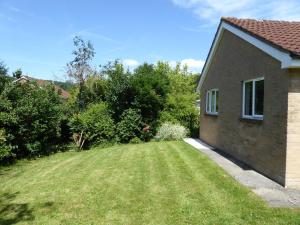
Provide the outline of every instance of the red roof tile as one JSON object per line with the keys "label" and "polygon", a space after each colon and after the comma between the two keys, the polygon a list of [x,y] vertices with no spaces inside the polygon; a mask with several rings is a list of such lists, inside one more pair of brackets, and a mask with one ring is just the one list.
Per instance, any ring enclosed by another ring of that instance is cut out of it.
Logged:
{"label": "red roof tile", "polygon": [[222,20],[260,39],[261,40],[273,45],[273,46],[285,51],[288,51],[294,57],[300,57],[300,22],[275,21],[271,20],[265,20],[243,19],[239,19],[232,17],[223,17]]}

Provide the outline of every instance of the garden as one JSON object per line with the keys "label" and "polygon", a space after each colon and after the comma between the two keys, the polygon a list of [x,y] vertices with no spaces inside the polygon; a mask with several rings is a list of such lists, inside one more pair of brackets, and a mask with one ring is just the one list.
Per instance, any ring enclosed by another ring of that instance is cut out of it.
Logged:
{"label": "garden", "polygon": [[18,70],[13,73],[13,77],[8,76],[8,69],[3,62],[0,66],[0,164],[9,164],[23,158],[36,158],[58,152],[70,150],[87,150],[94,146],[109,146],[120,143],[139,143],[160,140],[177,140],[187,136],[197,136],[199,124],[199,111],[195,106],[196,99],[195,88],[198,76],[188,72],[187,68],[178,64],[175,68],[164,62],[159,62],[155,64],[149,64],[145,63],[134,70],[130,70],[124,67],[121,62],[117,60],[96,68],[89,65],[95,54],[92,44],[85,40],[75,36],[73,58],[66,66],[66,73],[69,78],[67,90],[71,93],[69,99],[63,99],[51,82],[41,87],[34,79],[26,82],[16,82],[22,75],[22,71]]}

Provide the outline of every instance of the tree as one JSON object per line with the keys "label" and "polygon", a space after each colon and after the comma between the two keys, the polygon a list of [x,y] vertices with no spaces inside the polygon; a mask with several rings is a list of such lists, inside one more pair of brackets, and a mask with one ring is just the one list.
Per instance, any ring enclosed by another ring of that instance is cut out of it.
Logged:
{"label": "tree", "polygon": [[129,71],[125,71],[123,65],[117,61],[109,63],[103,68],[101,72],[103,76],[107,79],[107,84],[106,101],[109,107],[112,112],[114,120],[118,123],[121,119],[121,114],[127,109],[131,108],[134,100],[133,88],[130,79],[131,75]]}
{"label": "tree", "polygon": [[81,37],[75,36],[73,40],[75,49],[73,52],[74,58],[71,62],[67,63],[67,73],[70,78],[75,80],[78,83],[79,87],[79,92],[78,96],[79,108],[82,109],[86,107],[84,100],[83,95],[84,97],[84,86],[85,82],[88,77],[92,72],[92,69],[89,63],[90,63],[93,58],[95,54],[94,48],[93,47],[90,41],[85,42]]}
{"label": "tree", "polygon": [[188,72],[186,67],[182,69],[178,63],[175,69],[169,68],[168,77],[170,84],[170,92],[168,93],[166,102],[164,110],[162,111],[160,119],[161,123],[165,122],[169,122],[178,123],[184,126],[189,129],[189,133],[193,136],[197,136],[199,128],[199,110],[195,106],[195,102],[197,98],[197,94],[195,92],[196,84],[197,84],[196,80],[199,75],[192,74]]}
{"label": "tree", "polygon": [[22,74],[22,70],[21,69],[17,69],[14,73],[13,71],[13,77],[15,77],[17,79],[21,78]]}
{"label": "tree", "polygon": [[5,140],[7,146],[12,146],[13,150],[12,152],[18,157],[35,156],[47,154],[54,150],[52,147],[56,144],[60,136],[61,120],[62,116],[61,107],[61,100],[59,96],[52,85],[46,86],[42,88],[35,84],[35,81],[22,84],[16,83],[12,83],[6,86],[0,97],[0,127],[5,130]]}
{"label": "tree", "polygon": [[155,126],[157,121],[159,117],[160,112],[164,109],[166,98],[169,88],[169,83],[167,75],[169,69],[162,64],[155,65],[145,64],[137,68],[134,73],[131,80],[132,85],[134,92],[135,99],[134,100],[134,105],[141,110],[141,114],[143,119],[143,122],[150,125]]}
{"label": "tree", "polygon": [[8,69],[4,63],[0,61],[0,93],[2,92],[5,86],[5,85],[8,81],[9,80],[7,75],[8,71]]}

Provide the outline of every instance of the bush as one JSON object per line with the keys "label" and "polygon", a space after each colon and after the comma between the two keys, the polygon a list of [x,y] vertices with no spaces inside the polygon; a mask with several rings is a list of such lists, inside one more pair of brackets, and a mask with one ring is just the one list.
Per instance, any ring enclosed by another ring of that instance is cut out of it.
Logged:
{"label": "bush", "polygon": [[131,139],[129,143],[133,144],[137,144],[142,143],[142,140],[140,138],[136,137],[132,138],[134,139]]}
{"label": "bush", "polygon": [[161,125],[163,126],[159,127],[156,137],[157,140],[163,140],[161,141],[168,140],[180,140],[186,137],[187,135],[187,129],[184,127],[178,124],[175,124],[169,123],[168,122],[163,124]]}
{"label": "bush", "polygon": [[82,113],[74,115],[71,119],[69,124],[73,133],[73,138],[78,148],[81,149],[85,145],[96,144],[102,144],[106,142],[109,142],[113,140],[115,134],[114,129],[115,131],[115,126],[107,107],[107,105],[103,103],[93,104],[88,107],[87,110]]}
{"label": "bush", "polygon": [[123,112],[123,113],[121,117],[121,121],[117,124],[117,134],[120,142],[124,143],[128,143],[131,140],[136,137],[140,137],[141,133],[142,125],[142,119],[139,111],[134,109],[128,109]]}
{"label": "bush", "polygon": [[12,148],[7,142],[7,140],[5,132],[3,129],[0,129],[0,161],[2,161],[3,160],[11,157],[15,155],[12,152]]}
{"label": "bush", "polygon": [[61,99],[54,89],[53,85],[46,86],[42,88],[31,82],[22,84],[16,83],[6,85],[6,86],[0,96],[0,127],[4,128],[8,139],[9,145],[13,146],[12,152],[19,158],[29,156],[38,156],[48,154],[53,151],[58,138],[60,137],[60,129],[62,113],[61,112]]}

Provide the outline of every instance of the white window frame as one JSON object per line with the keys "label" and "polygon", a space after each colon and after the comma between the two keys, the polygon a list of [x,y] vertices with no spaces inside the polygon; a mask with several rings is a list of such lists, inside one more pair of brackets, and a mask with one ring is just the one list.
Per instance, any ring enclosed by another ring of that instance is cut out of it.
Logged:
{"label": "white window frame", "polygon": [[[255,90],[257,80],[258,81],[264,80],[264,77],[259,77],[259,78],[243,81],[243,97],[242,112],[242,116],[243,118],[259,120],[263,120],[264,115],[255,114],[255,103],[256,95]],[[251,82],[252,82],[252,95],[253,93],[252,100],[252,115],[245,115],[245,84]]]}
{"label": "white window frame", "polygon": [[[212,115],[218,115],[218,112],[216,108],[217,108],[217,91],[219,94],[219,89],[214,88],[214,89],[207,90],[206,95],[206,113]],[[213,110],[212,107],[212,103],[211,98],[212,100],[212,93],[215,92],[214,99],[215,104],[214,105]],[[218,107],[219,109],[219,105],[218,103]]]}

